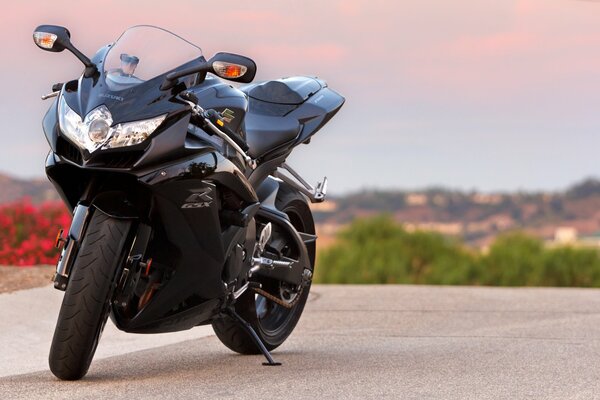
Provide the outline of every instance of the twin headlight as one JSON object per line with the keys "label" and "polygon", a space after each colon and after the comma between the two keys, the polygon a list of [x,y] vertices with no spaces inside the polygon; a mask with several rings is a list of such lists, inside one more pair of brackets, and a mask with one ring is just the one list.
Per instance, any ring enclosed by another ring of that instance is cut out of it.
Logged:
{"label": "twin headlight", "polygon": [[136,145],[147,139],[160,125],[166,117],[166,114],[155,118],[127,123],[123,123],[112,126],[113,123],[112,116],[108,108],[103,105],[96,108],[87,114],[83,120],[80,116],[69,107],[63,96],[60,96],[58,108],[59,120],[60,129],[67,137],[81,148],[86,149],[91,153],[100,148],[107,149]]}

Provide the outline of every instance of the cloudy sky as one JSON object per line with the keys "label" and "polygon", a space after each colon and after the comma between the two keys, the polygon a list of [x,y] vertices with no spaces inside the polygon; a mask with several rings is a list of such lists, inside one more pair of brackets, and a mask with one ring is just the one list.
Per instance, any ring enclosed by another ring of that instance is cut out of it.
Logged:
{"label": "cloudy sky", "polygon": [[332,192],[342,193],[367,188],[415,188],[435,185],[478,190],[558,189],[589,176],[600,176],[600,2],[577,0],[380,0],[300,1],[266,0],[223,2],[193,0],[72,2],[57,0],[50,2],[17,2],[5,7],[0,31],[4,56],[0,65],[0,131],[4,140],[0,150],[0,171],[19,177],[43,177],[43,163],[48,147],[41,130],[41,119],[49,103],[38,100],[40,95],[48,92],[52,83],[74,79],[82,72],[81,64],[69,53],[48,53],[37,49],[30,38],[35,26],[46,23],[68,26],[74,44],[90,57],[101,46],[114,40],[126,27],[138,24],[154,24],[170,30],[199,45],[207,57],[221,50],[247,55],[257,61],[259,81],[294,75],[318,75],[346,98],[346,105],[309,145],[300,147],[289,162],[313,181],[327,174]]}

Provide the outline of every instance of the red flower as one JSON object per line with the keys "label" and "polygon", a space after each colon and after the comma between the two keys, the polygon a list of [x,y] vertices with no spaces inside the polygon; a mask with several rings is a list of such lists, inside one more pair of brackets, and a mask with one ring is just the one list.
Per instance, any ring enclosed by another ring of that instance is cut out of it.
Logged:
{"label": "red flower", "polygon": [[52,264],[56,262],[59,252],[54,246],[56,235],[60,228],[67,231],[71,222],[71,216],[64,205],[59,202],[47,202],[40,205],[34,205],[26,198],[21,201],[0,206],[0,265],[10,265],[27,266],[39,264]]}

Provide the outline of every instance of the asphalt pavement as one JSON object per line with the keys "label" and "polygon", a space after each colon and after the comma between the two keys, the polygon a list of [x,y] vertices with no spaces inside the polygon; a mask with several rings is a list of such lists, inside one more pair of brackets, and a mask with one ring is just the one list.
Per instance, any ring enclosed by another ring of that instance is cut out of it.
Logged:
{"label": "asphalt pavement", "polygon": [[128,335],[113,330],[105,332],[87,377],[77,382],[60,382],[48,371],[46,359],[61,295],[49,287],[0,295],[0,342],[2,354],[0,360],[0,395],[2,399],[108,399],[131,398],[158,399],[172,398],[251,399],[600,399],[600,289],[445,287],[396,285],[391,286],[325,286],[315,285],[304,314],[294,333],[272,356],[284,364],[279,367],[264,367],[262,356],[240,356],[226,349],[206,326],[181,333],[164,335]]}

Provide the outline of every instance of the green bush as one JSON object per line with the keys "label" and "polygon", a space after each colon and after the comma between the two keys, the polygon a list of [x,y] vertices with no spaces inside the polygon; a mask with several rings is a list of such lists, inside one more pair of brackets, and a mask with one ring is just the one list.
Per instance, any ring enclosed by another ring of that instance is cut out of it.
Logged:
{"label": "green bush", "polygon": [[319,253],[314,281],[322,283],[365,283],[369,284],[388,283],[519,286],[567,286],[600,287],[600,255],[597,250],[565,247],[547,249],[540,240],[519,232],[506,234],[498,237],[487,254],[479,254],[468,249],[459,241],[437,233],[418,231],[408,232],[386,215],[374,218],[357,220],[340,232],[335,244]]}
{"label": "green bush", "polygon": [[544,250],[543,243],[539,240],[521,233],[512,233],[499,236],[491,247],[488,254],[481,259],[481,264],[478,268],[479,283],[487,285],[512,286],[528,286],[535,285],[538,273],[543,266]]}

